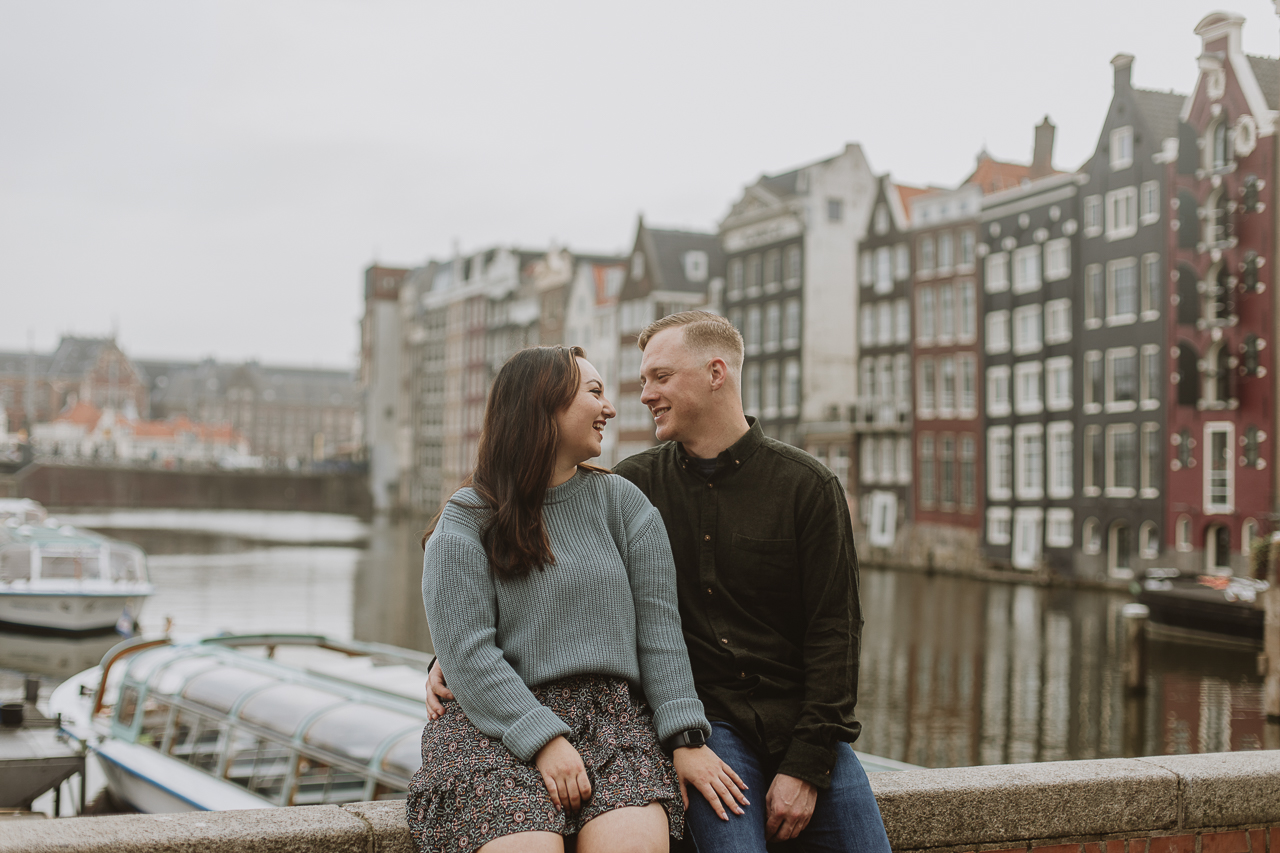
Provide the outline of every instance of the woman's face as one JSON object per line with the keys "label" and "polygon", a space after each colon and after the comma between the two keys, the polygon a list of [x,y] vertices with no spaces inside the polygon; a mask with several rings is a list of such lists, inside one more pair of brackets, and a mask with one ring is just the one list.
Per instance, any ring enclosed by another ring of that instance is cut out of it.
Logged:
{"label": "woman's face", "polygon": [[562,464],[578,464],[601,454],[603,433],[606,421],[616,415],[616,411],[604,395],[603,381],[597,371],[586,359],[580,357],[576,359],[580,372],[580,382],[577,391],[569,404],[556,415],[559,438],[557,454]]}

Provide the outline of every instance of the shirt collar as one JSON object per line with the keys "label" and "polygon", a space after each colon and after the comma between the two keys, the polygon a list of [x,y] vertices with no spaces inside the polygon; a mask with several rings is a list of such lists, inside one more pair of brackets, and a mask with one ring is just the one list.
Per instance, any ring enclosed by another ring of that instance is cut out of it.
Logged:
{"label": "shirt collar", "polygon": [[[737,470],[763,443],[765,437],[758,418],[747,416],[747,420],[749,427],[748,431],[732,445],[717,456],[717,474],[726,469]],[[677,444],[677,455],[682,469],[689,470],[691,457],[682,444]]]}

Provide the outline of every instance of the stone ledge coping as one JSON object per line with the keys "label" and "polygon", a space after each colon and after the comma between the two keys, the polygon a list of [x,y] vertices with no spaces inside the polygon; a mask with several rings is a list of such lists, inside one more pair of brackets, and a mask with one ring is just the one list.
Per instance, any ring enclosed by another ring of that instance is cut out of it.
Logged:
{"label": "stone ledge coping", "polygon": [[[1280,823],[1280,750],[1197,755],[1041,763],[879,773],[870,776],[894,850],[957,849],[1054,839],[1077,839]],[[416,853],[405,823],[403,800],[345,805],[163,815],[131,815],[6,823],[0,836],[0,853],[138,853],[156,851],[263,853]]]}

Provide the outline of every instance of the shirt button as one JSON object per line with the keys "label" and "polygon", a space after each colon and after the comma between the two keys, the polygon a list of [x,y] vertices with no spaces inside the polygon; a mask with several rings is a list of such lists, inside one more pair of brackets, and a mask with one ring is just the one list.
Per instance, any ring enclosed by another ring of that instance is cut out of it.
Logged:
{"label": "shirt button", "polygon": [[706,591],[708,595],[713,595],[713,589],[711,588],[707,588]]}
{"label": "shirt button", "polygon": [[745,679],[747,676],[745,672],[740,672],[740,678],[741,678]]}
{"label": "shirt button", "polygon": [[728,644],[729,642],[730,641],[726,638],[722,638],[721,642],[724,644]]}
{"label": "shirt button", "polygon": [[710,535],[704,535],[704,541],[710,541],[711,538]]}
{"label": "shirt button", "polygon": [[707,484],[708,488],[712,488],[713,486],[713,484],[709,482]]}

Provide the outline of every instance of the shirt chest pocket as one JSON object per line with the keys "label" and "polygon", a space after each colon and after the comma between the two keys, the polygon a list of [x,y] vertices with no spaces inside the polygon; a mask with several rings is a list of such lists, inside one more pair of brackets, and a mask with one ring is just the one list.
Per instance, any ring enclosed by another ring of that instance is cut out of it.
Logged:
{"label": "shirt chest pocket", "polygon": [[740,592],[753,599],[771,601],[778,603],[789,601],[799,593],[799,570],[795,540],[788,538],[756,538],[734,533],[732,542],[733,574],[741,579]]}

